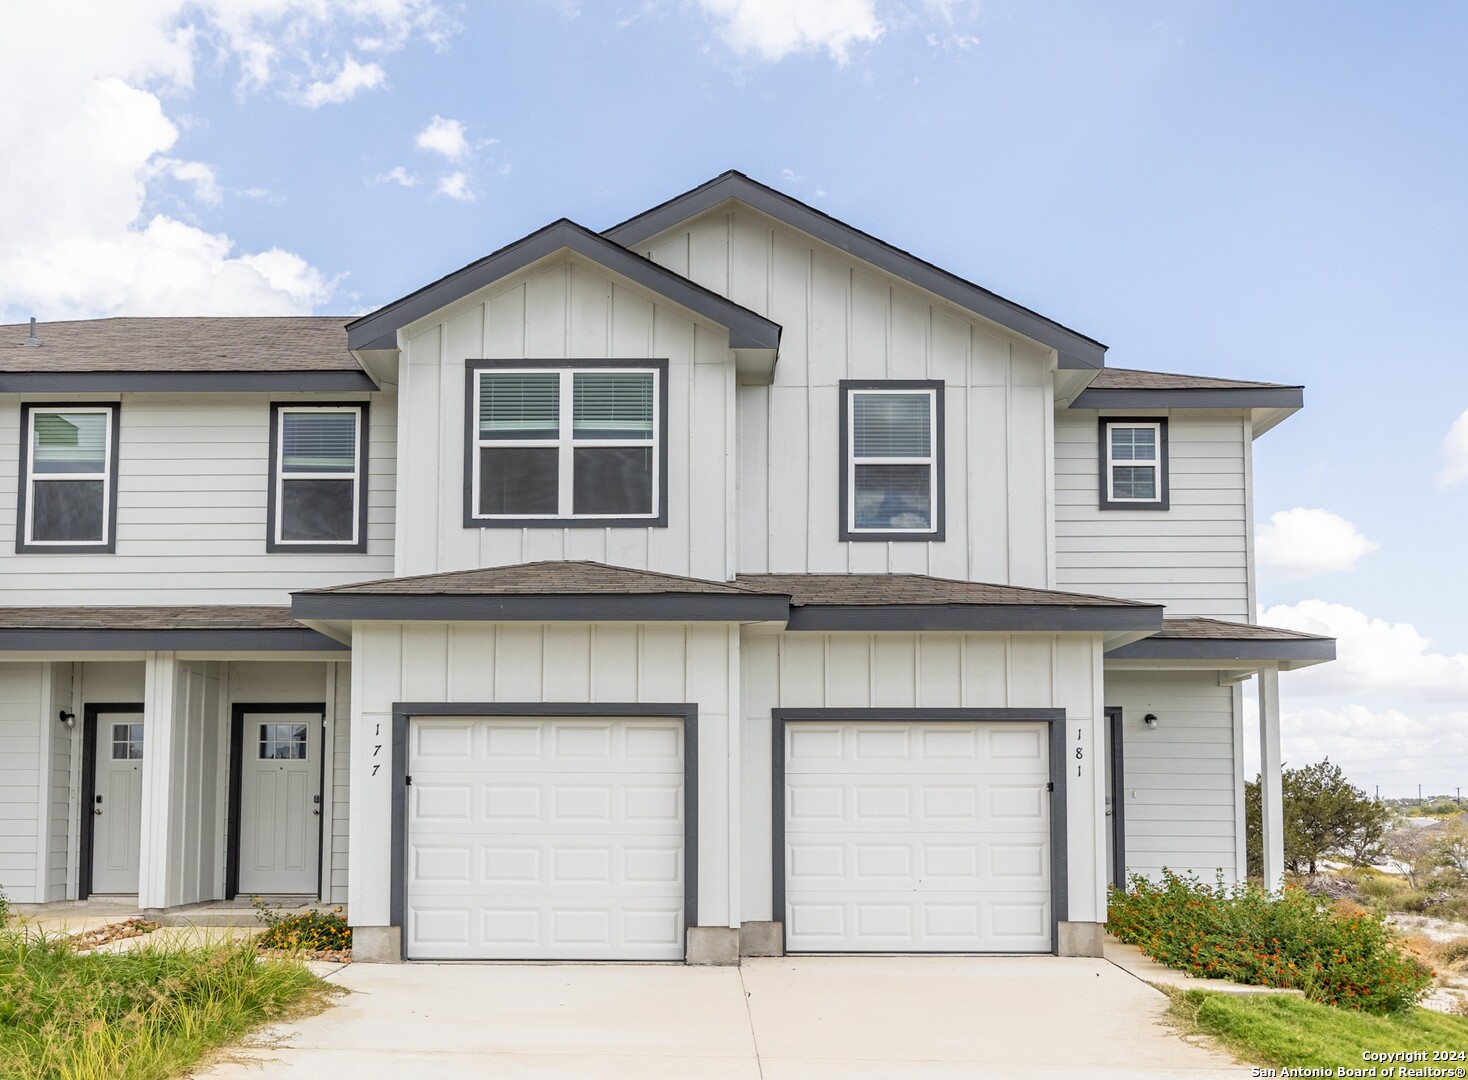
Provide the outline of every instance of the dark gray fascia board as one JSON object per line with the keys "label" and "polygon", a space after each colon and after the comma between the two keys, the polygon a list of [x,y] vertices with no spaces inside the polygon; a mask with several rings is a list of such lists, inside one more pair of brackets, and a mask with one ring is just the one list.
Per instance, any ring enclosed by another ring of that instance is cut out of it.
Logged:
{"label": "dark gray fascia board", "polygon": [[782,622],[790,615],[789,597],[781,595],[654,594],[502,595],[412,595],[297,593],[292,596],[292,613],[298,619],[405,621],[588,621],[634,622],[647,621]]}
{"label": "dark gray fascia board", "polygon": [[270,651],[345,652],[348,648],[308,627],[262,629],[64,629],[60,628],[0,629],[0,651],[66,651],[70,652],[113,651]]}
{"label": "dark gray fascia board", "polygon": [[778,349],[781,326],[566,219],[561,219],[407,296],[348,324],[348,343],[351,350],[397,349],[397,330],[461,298],[562,249],[568,249],[729,329],[730,349]]}
{"label": "dark gray fascia board", "polygon": [[957,276],[733,170],[605,231],[602,235],[628,248],[734,198],[777,220],[1026,337],[1057,350],[1061,368],[1096,369],[1104,366],[1106,346],[1016,303]]}
{"label": "dark gray fascia board", "polygon": [[1335,639],[1263,640],[1239,640],[1160,638],[1146,638],[1105,653],[1106,660],[1188,660],[1253,662],[1260,661],[1303,661],[1318,662],[1333,661],[1336,657]]}
{"label": "dark gray fascia board", "polygon": [[166,392],[375,392],[380,388],[366,371],[273,371],[23,372],[0,373],[0,393],[65,392],[87,393]]}
{"label": "dark gray fascia board", "polygon": [[1280,387],[1273,388],[1116,389],[1088,389],[1081,392],[1069,406],[1073,409],[1161,409],[1182,408],[1205,409],[1242,408],[1272,408],[1303,409],[1303,387]]}
{"label": "dark gray fascia board", "polygon": [[1010,605],[913,604],[909,605],[808,605],[791,608],[787,629],[791,631],[975,631],[1098,632],[1125,630],[1162,630],[1164,608],[1157,606],[1097,607],[1038,604]]}

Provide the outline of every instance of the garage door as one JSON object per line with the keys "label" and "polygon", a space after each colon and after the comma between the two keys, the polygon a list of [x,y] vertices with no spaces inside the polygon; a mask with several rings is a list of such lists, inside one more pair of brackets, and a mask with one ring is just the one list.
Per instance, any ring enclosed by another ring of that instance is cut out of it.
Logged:
{"label": "garage door", "polygon": [[473,718],[413,720],[409,731],[406,953],[419,959],[682,959],[684,955],[684,834],[682,721],[656,718]]}
{"label": "garage door", "polygon": [[1048,728],[1044,723],[877,722],[791,722],[786,724],[786,936],[790,951],[998,952],[1047,951],[1051,948],[1050,843]]}

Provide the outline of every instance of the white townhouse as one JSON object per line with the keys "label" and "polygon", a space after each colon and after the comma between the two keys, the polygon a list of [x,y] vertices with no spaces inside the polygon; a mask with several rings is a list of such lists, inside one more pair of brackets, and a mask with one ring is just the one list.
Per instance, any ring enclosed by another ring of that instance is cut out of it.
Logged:
{"label": "white townhouse", "polygon": [[1243,679],[1260,675],[1267,877],[1280,879],[1278,672],[1332,659],[1333,641],[1255,625],[1251,444],[1303,405],[1300,387],[1107,368],[1102,344],[732,171],[599,234],[563,219],[362,318],[121,318],[0,328],[0,528],[0,669],[0,888],[21,904],[120,894],[161,913],[254,893],[346,903],[360,959],[664,959],[719,964],[784,952],[1100,952],[1108,883],[1166,867],[1234,880],[1244,875]]}

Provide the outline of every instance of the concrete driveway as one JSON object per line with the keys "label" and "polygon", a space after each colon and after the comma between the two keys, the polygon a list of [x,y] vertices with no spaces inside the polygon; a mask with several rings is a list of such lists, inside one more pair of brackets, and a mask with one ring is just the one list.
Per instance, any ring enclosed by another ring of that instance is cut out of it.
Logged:
{"label": "concrete driveway", "polygon": [[352,991],[324,1014],[266,1031],[260,1047],[197,1075],[211,1079],[271,1077],[330,1080],[494,1077],[731,1080],[826,1080],[830,1078],[1037,1078],[1238,1077],[1244,1071],[1224,1055],[1185,1042],[1163,1025],[1164,995],[1105,960],[1007,957],[789,957],[746,961],[742,968],[695,968],[673,965],[460,964],[350,965],[333,978]]}

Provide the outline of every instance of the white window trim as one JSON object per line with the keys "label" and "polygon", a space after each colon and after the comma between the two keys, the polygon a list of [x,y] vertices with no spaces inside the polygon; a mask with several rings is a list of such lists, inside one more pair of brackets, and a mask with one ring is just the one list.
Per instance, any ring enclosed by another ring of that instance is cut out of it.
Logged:
{"label": "white window trim", "polygon": [[[937,388],[847,388],[846,415],[846,434],[847,460],[844,464],[846,475],[847,504],[845,510],[848,533],[862,536],[933,534],[938,533],[938,449],[936,445],[939,429],[937,413]],[[878,529],[856,526],[856,469],[857,465],[927,465],[929,469],[929,525],[925,530],[907,527]],[[854,400],[859,395],[903,395],[926,396],[929,401],[929,454],[925,457],[858,457],[856,450]]]}
{"label": "white window trim", "polygon": [[[545,521],[644,521],[655,523],[660,517],[663,477],[660,465],[662,437],[659,403],[662,399],[662,371],[659,367],[609,366],[562,368],[530,367],[497,367],[476,369],[473,384],[471,490],[472,520],[485,522],[530,520]],[[651,451],[654,465],[650,512],[643,514],[574,514],[574,449],[597,447],[648,447]],[[558,449],[558,512],[554,514],[484,514],[479,507],[482,448],[554,448]],[[653,379],[653,414],[651,439],[591,439],[574,437],[574,377],[578,374],[650,374]],[[559,404],[558,434],[556,439],[487,439],[482,437],[480,409],[482,381],[485,377],[520,374],[559,375]]]}
{"label": "white window trim", "polygon": [[[273,545],[283,548],[355,547],[360,544],[362,486],[363,412],[361,405],[278,405],[274,473],[274,520],[272,524]],[[282,538],[284,511],[283,490],[287,480],[351,480],[353,488],[352,521],[352,539],[334,540],[286,540]],[[285,416],[289,413],[347,413],[355,414],[353,469],[351,473],[335,472],[284,472],[285,431]]]}
{"label": "white window trim", "polygon": [[[1106,497],[1108,502],[1117,504],[1154,505],[1161,503],[1163,498],[1162,461],[1163,446],[1162,423],[1156,422],[1119,421],[1106,423]],[[1144,429],[1151,429],[1154,434],[1154,456],[1150,459],[1130,459],[1123,461],[1115,461],[1112,434],[1119,429]],[[1115,467],[1151,467],[1154,472],[1154,496],[1150,498],[1119,497],[1114,494]]]}
{"label": "white window trim", "polygon": [[[25,439],[26,483],[26,501],[24,531],[26,546],[84,549],[105,547],[111,543],[113,524],[112,520],[113,448],[116,411],[111,407],[79,406],[49,406],[29,409]],[[35,426],[37,416],[78,413],[99,414],[106,416],[103,469],[101,473],[39,473],[34,472]],[[33,518],[35,502],[35,484],[53,481],[94,481],[103,480],[102,536],[99,540],[72,541],[35,539],[33,535]]]}

